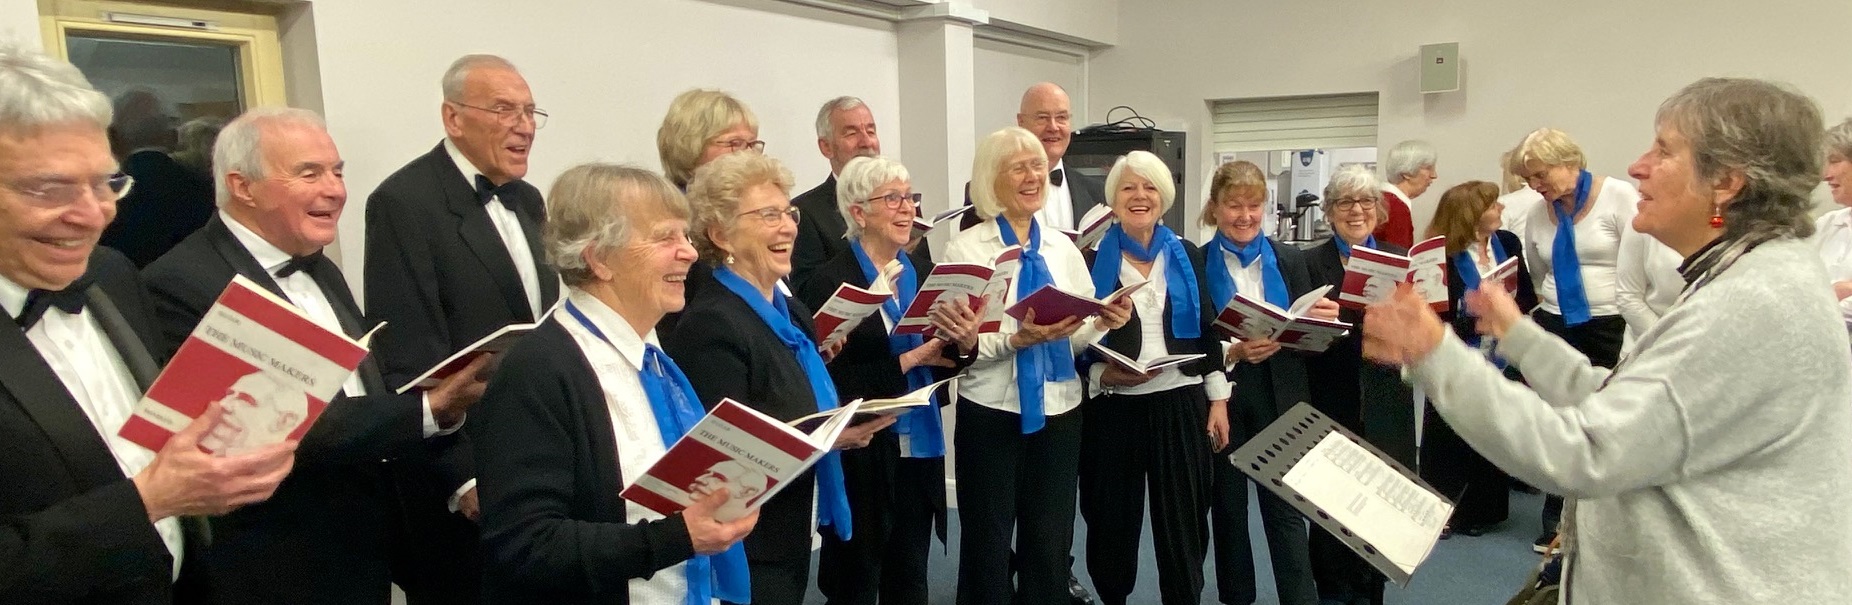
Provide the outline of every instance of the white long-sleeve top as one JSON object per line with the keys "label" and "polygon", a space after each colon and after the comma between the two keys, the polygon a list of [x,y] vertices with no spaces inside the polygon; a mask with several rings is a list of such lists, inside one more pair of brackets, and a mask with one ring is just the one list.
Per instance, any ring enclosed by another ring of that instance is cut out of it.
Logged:
{"label": "white long-sleeve top", "polygon": [[[1143,274],[1130,262],[1121,263],[1119,280],[1123,285],[1149,280],[1144,287],[1131,295],[1140,325],[1140,351],[1136,361],[1143,363],[1168,355],[1165,320],[1167,314],[1168,284],[1166,270],[1169,260],[1165,254],[1156,254],[1148,274]],[[1225,401],[1230,397],[1232,388],[1223,372],[1211,372],[1206,376],[1185,375],[1178,366],[1167,367],[1145,383],[1128,387],[1107,387],[1100,381],[1108,361],[1090,366],[1089,380],[1095,392],[1107,392],[1120,395],[1141,395],[1161,392],[1187,386],[1201,385],[1208,401]]]}
{"label": "white long-sleeve top", "polygon": [[[959,383],[959,396],[990,408],[1020,414],[1016,380],[1015,350],[1007,341],[1019,328],[1019,323],[1006,315],[1002,317],[1000,332],[980,335],[978,356]],[[1062,233],[1045,226],[1040,229],[1040,252],[1047,262],[1055,287],[1065,291],[1086,296],[1094,294],[1089,270],[1078,248]],[[991,220],[956,234],[948,245],[943,262],[988,263],[1008,246],[1003,244],[998,224]],[[1077,373],[1076,378],[1048,384],[1044,387],[1044,414],[1054,416],[1071,411],[1079,405],[1082,394],[1082,376]],[[1069,339],[1073,353],[1078,356],[1105,334],[1090,318]],[[1026,292],[1021,291],[1021,280],[1012,278],[1012,291],[1007,300],[1010,305]]]}
{"label": "white long-sleeve top", "polygon": [[[1590,206],[1581,220],[1574,224],[1575,244],[1584,289],[1593,317],[1620,315],[1617,268],[1621,265],[1622,239],[1641,236],[1630,227],[1640,199],[1638,191],[1630,184],[1615,178],[1603,178],[1598,190],[1589,201]],[[1551,203],[1537,203],[1523,223],[1525,232],[1520,234],[1526,249],[1525,255],[1542,310],[1561,315],[1553,267],[1553,249],[1557,226]]]}
{"label": "white long-sleeve top", "polygon": [[1677,269],[1685,259],[1672,249],[1650,236],[1636,232],[1623,239],[1617,278],[1617,304],[1627,325],[1623,351],[1631,347],[1640,334],[1651,327],[1677,299],[1686,284]]}
{"label": "white long-sleeve top", "polygon": [[[1818,247],[1819,256],[1826,266],[1829,283],[1839,281],[1852,280],[1852,208],[1842,208],[1824,214],[1817,219],[1814,241]],[[1839,308],[1848,326],[1852,326],[1852,296],[1839,301]]]}

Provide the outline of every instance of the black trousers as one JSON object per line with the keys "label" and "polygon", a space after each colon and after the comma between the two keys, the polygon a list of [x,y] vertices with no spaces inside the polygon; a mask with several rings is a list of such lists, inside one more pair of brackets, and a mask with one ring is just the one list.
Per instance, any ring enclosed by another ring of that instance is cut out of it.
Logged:
{"label": "black trousers", "polygon": [[[1248,491],[1249,478],[1234,467],[1226,457],[1280,417],[1270,380],[1250,380],[1237,384],[1228,411],[1231,439],[1227,448],[1214,454],[1211,465],[1213,481],[1211,515],[1219,602],[1227,605],[1248,605],[1258,600],[1253,551],[1249,532]],[[1282,605],[1317,605],[1318,599],[1308,547],[1307,522],[1301,513],[1268,489],[1257,489],[1259,511],[1272,567],[1279,601]]]}
{"label": "black trousers", "polygon": [[[810,583],[811,531],[818,485],[813,469],[799,475],[787,484],[785,488],[761,506],[759,520],[753,531],[743,541],[751,577],[751,604],[756,605],[803,605]],[[830,536],[834,529],[820,528],[820,533]]]}
{"label": "black trousers", "polygon": [[408,605],[467,605],[481,602],[481,577],[480,530],[476,523],[448,509],[449,494],[443,489],[429,458],[410,456],[389,462],[400,501],[400,515],[392,539],[392,578],[404,592]]}
{"label": "black trousers", "polygon": [[[1619,315],[1593,317],[1588,321],[1573,327],[1567,326],[1561,316],[1538,309],[1532,313],[1532,319],[1548,332],[1561,338],[1588,358],[1592,365],[1611,369],[1617,364],[1624,341],[1625,320]],[[1564,500],[1559,495],[1546,495],[1541,516],[1542,525],[1545,531],[1554,532],[1560,523]]]}
{"label": "black trousers", "polygon": [[1080,463],[1080,511],[1087,524],[1086,560],[1097,598],[1104,605],[1124,605],[1136,583],[1146,494],[1149,490],[1161,602],[1165,605],[1199,604],[1204,581],[1203,569],[1207,540],[1207,513],[1210,493],[1210,454],[1206,435],[1207,399],[1200,383],[1151,394],[1098,396],[1083,403],[1087,421],[1082,428]]}
{"label": "black trousers", "polygon": [[928,601],[928,558],[934,534],[943,538],[946,498],[944,458],[902,458],[898,435],[890,430],[878,433],[867,447],[841,452],[855,530],[851,541],[842,541],[829,531],[824,531],[817,578],[818,587],[830,605],[926,605]]}
{"label": "black trousers", "polygon": [[[1068,601],[1069,554],[1072,548],[1082,417],[1080,409],[1047,418],[1045,428],[1032,434],[1021,434],[1021,415],[989,408],[962,398],[957,402],[955,440],[961,535],[957,595],[957,605],[1066,605]],[[1010,582],[1012,533],[1014,537],[1017,580],[1013,589]]]}

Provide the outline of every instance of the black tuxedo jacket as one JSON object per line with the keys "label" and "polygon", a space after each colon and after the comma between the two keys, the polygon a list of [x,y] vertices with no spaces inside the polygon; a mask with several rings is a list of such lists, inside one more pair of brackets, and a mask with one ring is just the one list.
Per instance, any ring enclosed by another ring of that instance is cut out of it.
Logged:
{"label": "black tuxedo jacket", "polygon": [[556,316],[509,350],[465,428],[479,452],[479,491],[486,562],[484,579],[485,603],[628,604],[628,579],[649,577],[694,555],[688,531],[679,514],[655,521],[635,522],[627,518],[625,501],[618,495],[624,487],[610,415],[595,372]]}
{"label": "black tuxedo jacket", "polygon": [[[1205,354],[1204,358],[1182,364],[1178,369],[1186,375],[1199,376],[1221,371],[1222,365],[1219,340],[1213,324],[1219,309],[1215,307],[1207,285],[1203,250],[1185,239],[1183,243],[1198,285],[1200,336],[1194,339],[1179,339],[1171,335],[1172,321],[1168,296],[1165,296],[1162,313],[1163,330],[1166,348],[1169,354]],[[1127,323],[1103,336],[1100,344],[1129,358],[1136,359],[1142,352],[1142,320],[1135,311]],[[1089,249],[1081,252],[1091,268],[1097,260],[1097,251]],[[1110,363],[1088,355],[1092,361]],[[1115,288],[1122,287],[1122,282],[1115,281]]]}
{"label": "black tuxedo jacket", "polygon": [[[1476,335],[1476,319],[1461,312],[1466,288],[1460,277],[1459,267],[1450,255],[1447,266],[1447,274],[1449,294],[1449,308],[1441,316],[1450,323],[1456,334],[1462,338]],[[1498,238],[1505,251],[1513,258],[1517,258],[1518,288],[1513,296],[1520,310],[1527,313],[1537,306],[1538,300],[1523,254],[1521,241],[1515,233],[1500,229],[1493,236]]]}
{"label": "black tuxedo jacket", "polygon": [[[677,327],[664,343],[664,349],[683,370],[708,409],[728,397],[784,422],[819,411],[807,377],[793,354],[740,297],[710,277],[690,298]],[[760,522],[745,540],[749,559],[784,561],[809,560],[814,472],[806,472],[761,507]],[[789,309],[797,326],[809,334],[814,332],[810,310],[800,300],[789,299]]]}
{"label": "black tuxedo jacket", "polygon": [[[840,214],[836,189],[838,180],[832,175],[818,186],[795,197],[791,202],[801,210],[798,234],[793,247],[793,266],[789,281],[794,288],[800,288],[826,261],[849,252],[848,242],[844,237],[847,231],[846,222]],[[916,265],[931,262],[930,241],[922,240],[909,255]],[[832,291],[841,281],[829,285]]]}
{"label": "black tuxedo jacket", "polygon": [[[1069,191],[1074,220],[1078,222],[1095,204],[1110,205],[1110,199],[1104,191],[1104,180],[1093,178],[1075,171],[1070,168],[1063,168],[1064,178]],[[961,218],[960,229],[966,229],[984,221],[978,217],[976,212],[968,212]],[[968,206],[972,204],[967,183],[964,203]]]}
{"label": "black tuxedo jacket", "polygon": [[[1306,363],[1307,354],[1283,349],[1260,364],[1238,363],[1230,376],[1237,405],[1270,410],[1273,417],[1282,414],[1298,403],[1310,401],[1309,386]],[[1290,298],[1296,299],[1320,285],[1313,280],[1303,251],[1292,245],[1269,239]],[[1267,397],[1267,389],[1254,388],[1261,383],[1271,387],[1271,398]]]}
{"label": "black tuxedo jacket", "polygon": [[[387,383],[397,388],[471,343],[508,324],[535,321],[514,263],[474,188],[441,144],[388,177],[368,198],[366,216],[365,293],[369,318],[389,324],[378,336],[374,349]],[[519,215],[537,271],[542,309],[550,308],[559,297],[558,276],[546,263],[538,235],[546,214],[539,190],[522,182],[500,193],[516,200]],[[452,448],[441,465],[444,492],[452,491],[474,475],[468,447]]]}
{"label": "black tuxedo jacket", "polygon": [[[0,327],[0,455],[0,518],[0,570],[0,603],[162,604],[190,599],[172,584],[172,557],[153,526],[135,485],[124,475],[105,440],[22,330],[9,323]],[[86,308],[119,353],[138,387],[145,390],[158,375],[148,301],[131,263],[117,251],[99,247],[89,260],[88,274],[95,279]],[[184,586],[195,574],[193,550],[205,544],[188,519],[188,564],[182,566]]]}
{"label": "black tuxedo jacket", "polygon": [[[1309,357],[1307,365],[1311,384],[1318,385],[1311,392],[1311,403],[1321,411],[1356,431],[1410,469],[1415,467],[1413,392],[1401,379],[1397,369],[1365,361],[1361,353],[1363,313],[1344,307],[1340,312],[1340,319],[1353,325],[1348,336],[1336,340],[1326,352]],[[1345,273],[1343,257],[1335,242],[1335,237],[1307,251],[1310,271],[1315,286],[1334,285],[1327,298],[1336,301]],[[1405,255],[1407,249],[1385,242],[1379,242],[1378,250]]]}
{"label": "black tuxedo jacket", "polygon": [[123,253],[138,267],[145,267],[186,237],[203,226],[215,212],[214,185],[210,174],[200,174],[178,163],[166,152],[151,149],[136,152],[123,159],[121,171],[134,177],[134,187],[118,205],[118,214],[102,234],[100,243]]}
{"label": "black tuxedo jacket", "polygon": [[[215,545],[205,554],[207,576],[214,603],[386,603],[389,597],[388,545],[385,538],[398,507],[381,459],[415,453],[422,448],[422,401],[418,393],[394,394],[368,359],[357,370],[368,393],[365,397],[337,397],[301,440],[294,469],[271,499],[211,520]],[[216,214],[207,224],[143,271],[165,336],[160,351],[176,351],[234,276],[241,275],[276,295],[288,297]],[[368,329],[339,269],[327,259],[308,270],[335,310],[348,337],[359,337]]]}

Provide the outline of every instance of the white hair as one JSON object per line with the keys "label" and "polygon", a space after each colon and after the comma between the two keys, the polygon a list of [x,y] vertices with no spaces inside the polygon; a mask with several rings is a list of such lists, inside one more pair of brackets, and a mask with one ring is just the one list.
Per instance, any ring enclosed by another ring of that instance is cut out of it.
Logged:
{"label": "white hair", "polygon": [[1399,143],[1390,149],[1384,162],[1384,180],[1392,184],[1397,183],[1414,176],[1424,168],[1435,167],[1437,160],[1437,153],[1429,142],[1418,140],[1407,140]]}
{"label": "white hair", "polygon": [[834,134],[830,119],[835,112],[846,111],[865,106],[864,102],[859,98],[851,96],[842,96],[827,101],[820,109],[817,115],[815,127],[819,139],[829,139]]}
{"label": "white hair", "polygon": [[1005,164],[1016,153],[1033,152],[1038,159],[1046,162],[1046,151],[1037,137],[1025,129],[1018,127],[1008,127],[989,134],[980,141],[975,154],[969,189],[969,195],[980,219],[988,220],[993,218],[1002,212],[1002,204],[994,190],[999,176],[1010,167]]}
{"label": "white hair", "polygon": [[499,56],[484,54],[473,54],[463,56],[452,63],[443,75],[441,83],[444,101],[461,102],[465,99],[463,90],[468,76],[474,70],[480,68],[494,68],[517,72],[519,71],[511,62]]}
{"label": "white hair", "polygon": [[854,239],[861,237],[863,228],[854,221],[850,208],[860,205],[866,208],[867,199],[873,191],[890,182],[897,181],[910,182],[910,173],[901,163],[883,156],[854,158],[844,166],[837,180],[836,192],[838,209],[847,227],[845,238]]}
{"label": "white hair", "polygon": [[1852,118],[1848,118],[1844,121],[1828,129],[1825,134],[1826,148],[1829,153],[1837,153],[1843,158],[1852,159]]}
{"label": "white hair", "polygon": [[1336,206],[1339,200],[1347,198],[1366,197],[1376,199],[1377,214],[1380,221],[1387,220],[1386,208],[1382,202],[1381,182],[1374,173],[1361,164],[1350,164],[1341,168],[1333,175],[1323,191],[1323,198],[1321,208],[1326,220],[1330,221],[1335,214]]}
{"label": "white hair", "polygon": [[14,134],[29,133],[48,126],[76,122],[107,130],[113,116],[110,100],[94,88],[78,69],[70,63],[9,44],[0,46],[0,131]]}
{"label": "white hair", "polygon": [[228,176],[234,172],[249,180],[264,179],[264,160],[261,142],[263,129],[270,125],[303,125],[326,131],[326,126],[322,117],[311,110],[285,107],[259,107],[245,112],[225,126],[214,145],[212,159],[216,204],[222,209],[232,200]]}
{"label": "white hair", "polygon": [[1170,168],[1158,157],[1148,151],[1132,151],[1116,161],[1106,177],[1105,189],[1108,205],[1113,204],[1120,182],[1128,171],[1148,180],[1156,187],[1160,195],[1159,216],[1168,210],[1174,200],[1175,188]]}
{"label": "white hair", "polygon": [[636,232],[651,233],[655,225],[631,225],[631,218],[646,204],[657,204],[672,218],[687,219],[691,211],[683,195],[668,181],[652,171],[632,166],[603,163],[589,163],[570,168],[555,180],[546,199],[547,220],[541,228],[542,243],[548,260],[568,286],[579,286],[597,279],[584,257],[587,250],[602,253],[628,245]]}

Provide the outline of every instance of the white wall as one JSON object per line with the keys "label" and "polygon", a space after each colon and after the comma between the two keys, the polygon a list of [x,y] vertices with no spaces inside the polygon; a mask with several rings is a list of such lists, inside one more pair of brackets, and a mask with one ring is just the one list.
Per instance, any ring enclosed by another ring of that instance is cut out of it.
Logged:
{"label": "white wall", "polygon": [[[1713,75],[1753,76],[1788,81],[1819,100],[1831,122],[1852,113],[1852,81],[1847,78],[1846,28],[1852,23],[1852,2],[1777,0],[1752,4],[1677,0],[1573,0],[1544,4],[1415,0],[1394,2],[1167,0],[1159,11],[1147,3],[1125,3],[1120,13],[1119,46],[1097,53],[1090,63],[1090,103],[1095,112],[1123,103],[1161,121],[1187,126],[1191,140],[1191,174],[1184,182],[1198,188],[1210,159],[1207,140],[1208,100],[1378,91],[1381,96],[1379,146],[1414,137],[1433,141],[1441,156],[1437,187],[1414,203],[1418,229],[1425,225],[1441,190],[1470,178],[1498,182],[1497,157],[1531,129],[1548,125],[1569,131],[1585,149],[1594,172],[1619,177],[1652,140],[1652,116],[1659,102],[1693,79]],[[1416,66],[1419,44],[1459,41],[1464,69],[1461,91],[1434,95],[1417,93]],[[1200,197],[1193,189],[1183,200]]]}
{"label": "white wall", "polygon": [[[1121,4],[1120,0],[977,0],[972,4],[989,12],[992,22],[1018,29],[1048,34],[1067,39],[1110,45],[1118,42],[1118,15]],[[1148,5],[1150,0],[1133,0],[1127,5]]]}
{"label": "white wall", "polygon": [[17,45],[30,49],[39,49],[43,47],[37,4],[35,0],[0,0],[0,41]]}
{"label": "white wall", "polygon": [[1015,119],[1024,90],[1037,83],[1050,80],[1069,91],[1076,129],[1085,125],[1086,102],[1085,73],[1081,58],[1006,42],[979,39],[974,42],[974,74],[975,94],[973,100],[977,140],[999,129],[1016,125]]}

